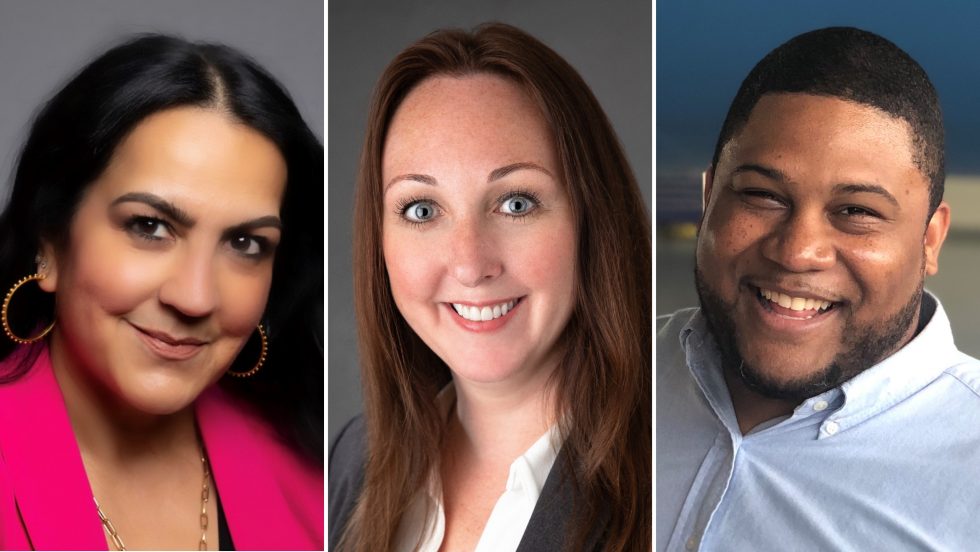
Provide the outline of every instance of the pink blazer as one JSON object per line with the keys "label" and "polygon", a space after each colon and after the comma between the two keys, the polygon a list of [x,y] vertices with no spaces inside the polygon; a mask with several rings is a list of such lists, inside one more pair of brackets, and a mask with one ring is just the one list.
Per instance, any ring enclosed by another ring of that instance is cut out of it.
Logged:
{"label": "pink blazer", "polygon": [[[60,390],[45,349],[26,376],[13,383],[0,386],[0,549],[79,550],[107,550],[106,540]],[[311,467],[275,439],[272,428],[222,390],[216,387],[207,390],[196,402],[196,414],[235,549],[294,550],[324,549],[323,467]]]}

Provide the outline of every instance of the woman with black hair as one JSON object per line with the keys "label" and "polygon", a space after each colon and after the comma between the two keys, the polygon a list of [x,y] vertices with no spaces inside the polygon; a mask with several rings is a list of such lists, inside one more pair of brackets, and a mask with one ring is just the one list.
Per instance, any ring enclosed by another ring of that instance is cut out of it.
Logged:
{"label": "woman with black hair", "polygon": [[0,216],[0,285],[9,286],[0,311],[4,335],[0,340],[0,549],[189,549],[314,549],[323,547],[322,148],[281,85],[253,61],[231,48],[154,35],[140,37],[107,51],[76,75],[38,114],[18,162],[9,203]]}

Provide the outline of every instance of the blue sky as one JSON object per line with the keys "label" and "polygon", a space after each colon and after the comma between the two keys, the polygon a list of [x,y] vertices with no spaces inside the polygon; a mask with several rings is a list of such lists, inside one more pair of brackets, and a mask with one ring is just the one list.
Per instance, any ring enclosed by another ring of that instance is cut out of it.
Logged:
{"label": "blue sky", "polygon": [[980,29],[980,3],[957,2],[865,1],[737,1],[675,0],[656,3],[656,74],[657,175],[693,171],[707,164],[728,106],[744,76],[767,52],[793,36],[812,29],[840,25],[855,26],[881,34],[904,49],[924,67],[939,92],[944,114],[947,137],[947,174],[980,174]]}

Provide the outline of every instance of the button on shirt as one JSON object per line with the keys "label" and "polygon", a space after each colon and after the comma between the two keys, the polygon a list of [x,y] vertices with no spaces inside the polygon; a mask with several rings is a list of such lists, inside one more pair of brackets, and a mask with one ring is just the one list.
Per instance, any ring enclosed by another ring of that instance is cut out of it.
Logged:
{"label": "button on shirt", "polygon": [[[560,445],[558,426],[554,425],[511,464],[505,490],[495,503],[474,552],[512,552],[517,550],[546,480],[555,461]],[[438,482],[438,474],[434,474],[427,489],[417,494],[410,505],[399,526],[395,541],[397,552],[438,552],[445,535],[445,516],[441,488]],[[439,401],[445,412],[455,402],[455,389],[450,385],[440,393]]]}
{"label": "button on shirt", "polygon": [[720,352],[699,309],[688,309],[658,319],[657,354],[657,433],[656,550],[856,550],[980,550],[980,361],[957,351],[946,315],[935,297],[925,293],[923,312],[935,311],[920,333],[898,352],[836,388],[806,400],[789,415],[772,420],[741,434],[722,372]]}

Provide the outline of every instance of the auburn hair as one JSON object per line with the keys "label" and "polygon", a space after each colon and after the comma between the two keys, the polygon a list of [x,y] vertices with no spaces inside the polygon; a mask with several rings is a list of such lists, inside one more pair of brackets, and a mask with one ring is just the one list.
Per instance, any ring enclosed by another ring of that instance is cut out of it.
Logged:
{"label": "auburn hair", "polygon": [[354,233],[354,278],[367,440],[365,480],[339,548],[360,551],[390,550],[403,513],[439,462],[444,431],[435,396],[451,379],[449,368],[411,329],[394,304],[382,250],[383,197],[381,164],[386,133],[401,102],[420,82],[435,76],[497,75],[516,83],[534,100],[550,127],[561,168],[560,178],[570,201],[578,231],[577,274],[574,310],[561,338],[564,349],[552,379],[556,397],[555,414],[563,440],[562,461],[581,500],[575,504],[576,517],[565,539],[567,549],[582,549],[596,523],[605,522],[602,541],[606,550],[643,550],[651,547],[651,254],[649,217],[633,174],[610,122],[582,77],[554,51],[521,30],[501,23],[479,25],[473,32],[440,29],[404,49],[385,70],[374,92],[362,154],[355,198]]}

